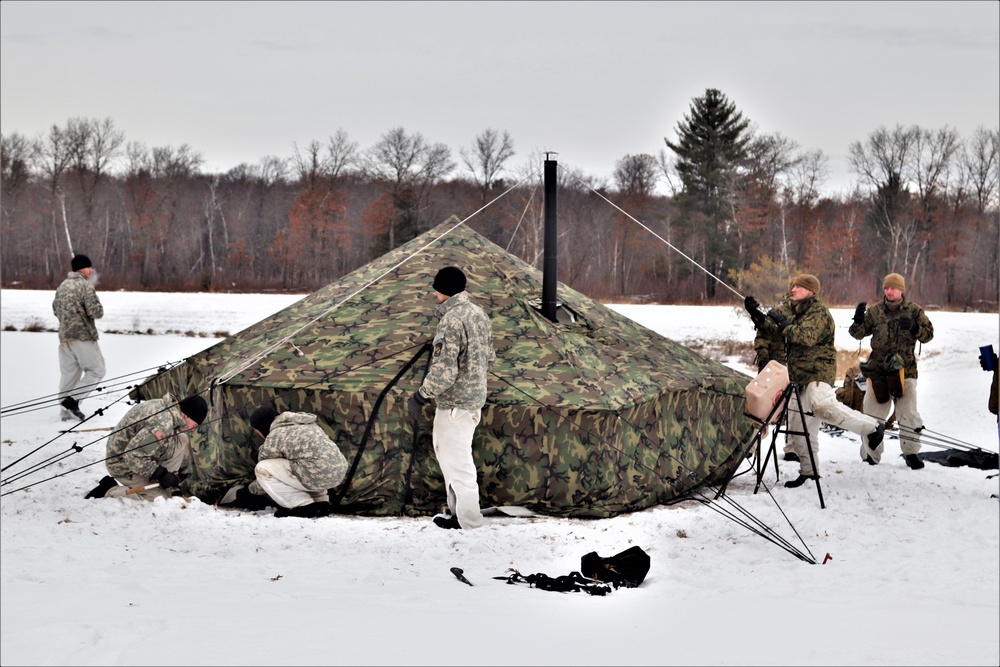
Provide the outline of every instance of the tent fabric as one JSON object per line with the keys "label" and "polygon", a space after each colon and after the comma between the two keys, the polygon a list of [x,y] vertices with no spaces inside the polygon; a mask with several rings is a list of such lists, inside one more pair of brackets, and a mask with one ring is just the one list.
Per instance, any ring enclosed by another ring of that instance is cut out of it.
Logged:
{"label": "tent fabric", "polygon": [[202,393],[210,403],[209,417],[193,439],[195,466],[183,489],[215,503],[231,485],[251,481],[259,439],[250,429],[248,415],[270,400],[277,409],[316,413],[323,428],[353,463],[371,422],[370,431],[348,489],[344,489],[339,511],[372,516],[425,515],[440,511],[445,502],[444,483],[431,446],[429,410],[416,426],[405,405],[420,384],[428,359],[424,354],[392,385],[393,379],[432,338],[437,322],[431,281],[442,266],[459,266],[467,274],[469,296],[491,316],[497,358],[490,372],[487,402],[472,445],[481,483],[481,506],[516,506],[553,516],[602,518],[676,500],[707,484],[720,483],[738,463],[755,428],[744,413],[746,376],[645,328],[560,283],[556,299],[577,317],[574,322],[552,323],[530,304],[542,295],[542,273],[465,226],[448,221],[284,309],[155,376],[133,391],[133,398]]}

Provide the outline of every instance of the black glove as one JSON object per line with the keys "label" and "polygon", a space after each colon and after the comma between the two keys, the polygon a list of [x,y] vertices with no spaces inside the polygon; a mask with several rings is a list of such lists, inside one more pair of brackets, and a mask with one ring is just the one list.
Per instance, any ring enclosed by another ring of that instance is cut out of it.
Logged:
{"label": "black glove", "polygon": [[428,401],[428,399],[422,396],[418,390],[412,395],[408,401],[408,408],[410,415],[415,421],[419,421],[420,419],[423,407]]}
{"label": "black glove", "polygon": [[162,466],[157,466],[150,478],[151,482],[157,482],[160,484],[160,488],[164,489],[175,488],[179,486],[180,480],[177,475],[168,471]]}
{"label": "black glove", "polygon": [[764,321],[765,316],[761,310],[759,304],[755,298],[751,296],[746,296],[744,302],[745,308],[749,314],[755,328],[759,328],[760,324]]}
{"label": "black glove", "polygon": [[791,324],[791,322],[788,317],[779,312],[775,310],[768,311],[768,316],[777,324],[779,331],[783,331],[785,328]]}
{"label": "black glove", "polygon": [[758,370],[758,373],[762,372],[764,368],[769,362],[768,360],[758,360],[757,366]]}
{"label": "black glove", "polygon": [[902,330],[909,331],[911,334],[916,335],[919,329],[917,321],[911,319],[908,317],[904,316],[899,319],[899,325]]}
{"label": "black glove", "polygon": [[866,307],[866,302],[862,302],[857,305],[853,319],[855,324],[861,324],[864,320],[865,313]]}

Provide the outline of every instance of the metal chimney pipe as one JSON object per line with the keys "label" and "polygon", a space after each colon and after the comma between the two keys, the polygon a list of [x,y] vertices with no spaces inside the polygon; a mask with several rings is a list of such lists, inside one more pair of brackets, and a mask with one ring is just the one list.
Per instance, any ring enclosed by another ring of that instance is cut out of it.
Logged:
{"label": "metal chimney pipe", "polygon": [[544,230],[542,309],[542,314],[553,322],[557,322],[557,304],[556,299],[558,250],[557,245],[557,162],[548,157],[557,153],[546,152],[546,158],[544,162]]}

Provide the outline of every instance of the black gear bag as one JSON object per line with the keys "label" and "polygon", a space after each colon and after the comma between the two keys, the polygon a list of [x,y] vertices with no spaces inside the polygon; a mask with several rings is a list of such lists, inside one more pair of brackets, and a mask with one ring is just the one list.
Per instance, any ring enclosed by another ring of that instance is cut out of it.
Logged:
{"label": "black gear bag", "polygon": [[630,588],[637,587],[643,582],[650,567],[650,557],[638,546],[634,546],[613,556],[605,558],[600,556],[595,552],[588,553],[581,558],[581,572],[584,577],[612,584],[617,588],[623,587]]}

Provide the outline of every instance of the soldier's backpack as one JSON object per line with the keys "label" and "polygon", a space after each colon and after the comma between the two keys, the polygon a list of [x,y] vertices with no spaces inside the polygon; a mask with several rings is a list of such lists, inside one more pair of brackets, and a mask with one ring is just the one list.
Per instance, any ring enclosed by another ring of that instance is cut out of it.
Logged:
{"label": "soldier's backpack", "polygon": [[835,390],[836,397],[840,402],[856,411],[863,412],[864,391],[861,386],[864,382],[864,376],[854,373],[854,368],[845,375],[843,385]]}
{"label": "soldier's backpack", "polygon": [[613,556],[605,558],[600,556],[595,552],[591,552],[583,556],[581,560],[581,573],[585,577],[612,584],[616,588],[624,587],[629,588],[637,587],[643,582],[650,567],[650,557],[638,546],[634,546]]}

